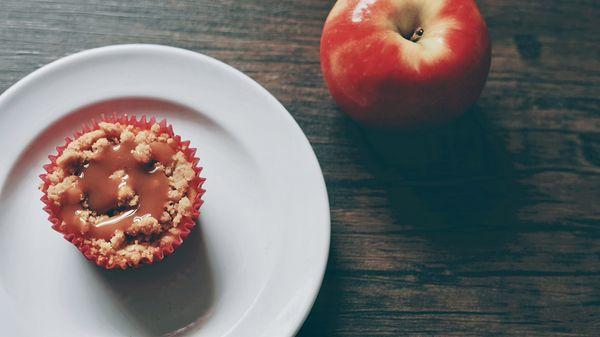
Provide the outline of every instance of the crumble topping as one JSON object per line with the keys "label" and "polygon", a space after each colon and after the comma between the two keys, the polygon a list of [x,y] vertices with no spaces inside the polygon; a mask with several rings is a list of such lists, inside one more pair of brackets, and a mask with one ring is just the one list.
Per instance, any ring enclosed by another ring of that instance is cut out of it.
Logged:
{"label": "crumble topping", "polygon": [[[100,255],[119,266],[136,266],[143,261],[151,261],[161,245],[170,244],[180,233],[178,226],[184,217],[191,216],[193,200],[196,192],[190,183],[196,176],[192,163],[187,160],[181,148],[174,147],[176,142],[156,123],[149,130],[141,129],[136,126],[102,122],[98,130],[90,131],[73,140],[56,160],[54,166],[46,176],[49,182],[46,191],[48,198],[63,212],[61,231],[68,232],[75,228],[84,237],[84,243],[90,245],[92,252]],[[108,160],[121,159],[124,153],[140,166],[136,170],[132,170],[130,161],[127,167],[120,167],[108,173],[104,182],[93,180],[86,185],[87,176],[93,166],[104,168],[103,163]],[[114,186],[115,190],[100,194],[89,186],[106,186],[107,191]],[[164,200],[160,198],[160,184],[164,180]],[[139,214],[141,210],[154,209],[161,208],[156,211]],[[144,208],[143,203],[155,202]],[[107,158],[107,154],[113,153],[113,157]]]}

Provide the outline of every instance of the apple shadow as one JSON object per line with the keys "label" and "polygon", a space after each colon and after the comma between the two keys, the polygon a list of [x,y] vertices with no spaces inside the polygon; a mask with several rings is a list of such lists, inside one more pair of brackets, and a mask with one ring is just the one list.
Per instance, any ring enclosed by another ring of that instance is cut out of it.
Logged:
{"label": "apple shadow", "polygon": [[[514,240],[521,224],[517,218],[517,213],[525,198],[527,191],[520,185],[510,157],[479,108],[473,107],[461,117],[443,125],[415,130],[396,131],[368,128],[346,118],[344,130],[358,148],[358,158],[375,179],[366,183],[372,184],[386,192],[393,223],[382,224],[390,235],[400,235],[418,238],[431,248],[426,250],[438,256],[432,260],[448,263],[445,269],[451,273],[443,273],[433,269],[414,274],[417,280],[426,283],[443,279],[449,281],[456,276],[455,271],[461,272],[465,270],[460,264],[478,258],[484,263],[502,251],[504,246]],[[349,309],[340,304],[351,302],[348,296],[355,283],[336,267],[342,252],[337,251],[336,236],[332,235],[329,262],[321,290],[310,314],[297,336],[328,336],[337,335],[345,318],[342,312]],[[339,226],[334,216],[332,226]],[[335,189],[335,181],[328,186]]]}
{"label": "apple shadow", "polygon": [[194,229],[183,245],[172,254],[159,263],[137,269],[121,270],[105,270],[89,264],[89,268],[93,268],[98,275],[100,280],[106,285],[107,290],[116,306],[129,317],[146,336],[176,336],[192,332],[200,328],[211,314],[214,301],[214,279],[210,264],[205,241],[200,228]]}
{"label": "apple shadow", "polygon": [[386,189],[396,225],[402,226],[405,233],[424,237],[442,251],[453,254],[468,253],[491,245],[497,247],[513,237],[515,231],[519,226],[516,215],[524,199],[525,190],[519,183],[509,155],[495,136],[491,126],[477,106],[473,106],[461,117],[447,124],[410,131],[391,131],[371,129],[349,122],[351,128],[356,134],[367,168]]}

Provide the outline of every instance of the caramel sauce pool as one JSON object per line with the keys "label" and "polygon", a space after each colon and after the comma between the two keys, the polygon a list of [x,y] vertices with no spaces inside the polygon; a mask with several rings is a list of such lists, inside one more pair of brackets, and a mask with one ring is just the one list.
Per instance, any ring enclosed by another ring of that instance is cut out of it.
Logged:
{"label": "caramel sauce pool", "polygon": [[[138,162],[131,152],[137,144],[131,142],[126,142],[115,146],[104,148],[101,153],[84,168],[81,174],[76,189],[67,191],[63,201],[63,207],[61,213],[62,219],[71,231],[82,233],[85,225],[79,214],[84,209],[79,198],[82,194],[87,197],[89,208],[100,214],[109,214],[114,213],[110,218],[90,227],[85,233],[86,236],[101,239],[110,239],[114,234],[116,230],[126,231],[130,225],[144,215],[150,215],[159,220],[168,201],[169,184],[168,179],[163,171],[156,169],[150,164],[145,165]],[[153,142],[151,146],[153,159],[166,165],[170,164],[175,151],[166,143]],[[119,186],[128,185],[139,198],[137,207],[119,207],[117,203]],[[126,173],[120,178],[110,177],[118,170],[122,170]]]}

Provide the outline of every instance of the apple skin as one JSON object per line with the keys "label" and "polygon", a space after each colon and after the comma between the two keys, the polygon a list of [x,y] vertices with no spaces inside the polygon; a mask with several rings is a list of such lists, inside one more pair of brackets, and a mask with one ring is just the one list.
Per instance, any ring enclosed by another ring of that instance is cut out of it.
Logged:
{"label": "apple skin", "polygon": [[[477,100],[483,88],[489,71],[491,58],[491,46],[485,22],[474,0],[339,0],[334,6],[325,23],[321,40],[320,58],[323,74],[331,95],[340,107],[351,117],[370,126],[392,128],[411,128],[440,123],[459,116]],[[423,29],[421,38],[413,33],[419,28]],[[414,42],[410,40],[411,36],[418,39]]]}

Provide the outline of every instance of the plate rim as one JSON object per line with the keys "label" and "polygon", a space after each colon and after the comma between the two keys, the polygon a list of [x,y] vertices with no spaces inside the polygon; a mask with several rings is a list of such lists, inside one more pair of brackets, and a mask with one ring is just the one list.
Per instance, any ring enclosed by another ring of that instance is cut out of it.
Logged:
{"label": "plate rim", "polygon": [[[183,54],[196,59],[201,62],[207,62],[235,75],[256,89],[266,98],[270,99],[278,108],[289,125],[298,131],[303,144],[306,148],[320,174],[318,179],[318,183],[326,211],[323,215],[322,223],[325,224],[323,241],[324,247],[322,248],[323,254],[316,269],[319,273],[319,277],[313,283],[307,293],[309,300],[304,302],[304,306],[293,315],[294,319],[283,330],[288,332],[287,336],[295,336],[299,331],[310,314],[322,286],[329,259],[331,239],[331,212],[328,193],[324,175],[317,156],[305,133],[290,113],[279,100],[258,82],[248,75],[228,64],[213,57],[187,49],[165,45],[153,44],[133,43],[135,44],[117,44],[88,49],[77,52],[61,57],[42,66],[18,80],[0,94],[0,107],[14,97],[18,95],[30,85],[38,80],[63,67],[67,67],[72,63],[87,58],[110,56],[116,53],[129,52],[144,52],[173,53]],[[7,169],[8,175],[14,162],[11,162]],[[0,295],[4,295],[5,290],[0,286]],[[6,181],[1,184],[5,185]]]}

